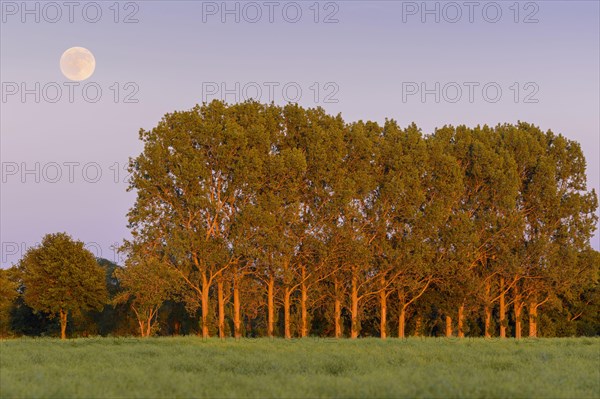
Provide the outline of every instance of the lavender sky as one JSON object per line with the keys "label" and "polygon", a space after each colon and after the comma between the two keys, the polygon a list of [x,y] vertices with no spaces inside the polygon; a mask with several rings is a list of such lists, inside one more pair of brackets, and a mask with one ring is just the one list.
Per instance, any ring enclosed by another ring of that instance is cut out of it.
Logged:
{"label": "lavender sky", "polygon": [[[599,8],[598,1],[476,2],[375,2],[371,1],[297,2],[106,1],[69,3],[25,2],[2,1],[0,37],[1,123],[1,154],[2,168],[1,215],[2,268],[17,262],[26,248],[36,244],[45,233],[64,231],[81,240],[97,255],[118,262],[110,246],[127,238],[126,213],[136,196],[127,192],[125,168],[129,157],[140,153],[139,128],[151,129],[165,113],[217,98],[233,102],[251,97],[283,104],[289,100],[308,107],[321,106],[331,113],[341,112],[346,120],[368,119],[381,121],[390,116],[404,126],[414,121],[427,133],[444,124],[491,124],[525,120],[580,142],[587,158],[589,188],[600,189]],[[73,46],[85,47],[93,53],[97,62],[95,73],[77,86],[70,86],[58,67],[61,53]],[[597,234],[592,246],[600,248]]]}

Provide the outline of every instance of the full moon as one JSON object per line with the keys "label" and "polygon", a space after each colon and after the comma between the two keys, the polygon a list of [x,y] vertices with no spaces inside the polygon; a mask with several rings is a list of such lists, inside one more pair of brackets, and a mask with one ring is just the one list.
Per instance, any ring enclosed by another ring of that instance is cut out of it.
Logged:
{"label": "full moon", "polygon": [[81,47],[72,47],[65,51],[60,58],[60,68],[64,76],[69,79],[75,81],[81,81],[87,79],[94,73],[95,67],[95,59],[92,53],[88,49]]}

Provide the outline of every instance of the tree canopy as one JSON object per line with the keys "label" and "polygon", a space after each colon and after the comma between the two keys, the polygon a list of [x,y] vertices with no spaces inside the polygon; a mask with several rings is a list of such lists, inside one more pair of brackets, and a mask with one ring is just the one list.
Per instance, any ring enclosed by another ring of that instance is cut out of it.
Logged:
{"label": "tree canopy", "polygon": [[[296,105],[278,106],[248,102],[232,105],[216,101],[186,111],[167,114],[154,130],[139,132],[145,150],[131,162],[131,189],[137,191],[137,200],[128,217],[136,244],[144,243],[187,283],[191,297],[201,309],[202,336],[209,336],[212,292],[217,296],[219,333],[223,337],[225,302],[233,290],[234,302],[239,301],[237,287],[243,279],[250,279],[266,310],[266,334],[272,336],[282,306],[284,336],[291,338],[293,322],[300,337],[308,334],[308,306],[330,320],[335,337],[343,333],[342,313],[350,317],[350,337],[360,336],[362,320],[370,311],[379,321],[377,328],[383,338],[387,333],[388,296],[395,293],[399,336],[404,336],[406,311],[429,290],[443,294],[435,307],[446,316],[447,334],[452,334],[452,318],[456,317],[459,337],[465,335],[465,319],[470,313],[483,311],[484,335],[491,336],[493,310],[499,301],[501,325],[506,328],[507,293],[515,309],[516,334],[520,334],[520,309],[527,306],[531,336],[536,336],[537,308],[574,289],[578,283],[574,276],[592,276],[596,266],[578,261],[589,249],[589,241],[596,225],[597,193],[586,190],[585,161],[578,143],[528,124],[468,127],[445,126],[426,136],[413,124],[402,130],[393,119],[382,125],[368,121],[345,123],[340,116],[329,116],[321,109],[304,109]],[[239,314],[236,310],[233,324],[240,326]],[[299,310],[300,321],[294,321],[293,310]]]}
{"label": "tree canopy", "polygon": [[69,313],[92,309],[101,309],[107,298],[107,292],[104,272],[91,252],[84,248],[84,242],[74,240],[65,233],[47,234],[43,239],[40,246],[29,249],[18,264],[23,277],[25,303],[38,312],[44,312],[54,317],[59,315],[61,324],[61,338],[66,338],[67,317]]}

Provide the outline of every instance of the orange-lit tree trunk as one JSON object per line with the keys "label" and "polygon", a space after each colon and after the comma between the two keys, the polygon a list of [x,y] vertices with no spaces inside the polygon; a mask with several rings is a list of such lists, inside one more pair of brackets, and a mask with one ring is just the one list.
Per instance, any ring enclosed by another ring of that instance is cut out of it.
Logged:
{"label": "orange-lit tree trunk", "polygon": [[517,285],[514,288],[514,302],[513,304],[515,320],[515,338],[520,340],[522,331],[521,322],[521,314],[523,305],[520,293]]}
{"label": "orange-lit tree trunk", "polygon": [[537,305],[535,301],[531,301],[529,305],[529,310],[528,314],[529,318],[529,338],[533,338],[537,337]]}
{"label": "orange-lit tree trunk", "polygon": [[131,308],[135,314],[138,324],[140,331],[140,335],[143,339],[143,337],[147,337],[151,335],[152,322],[158,311],[159,306],[152,308],[147,309],[143,312],[139,310],[132,304]]}
{"label": "orange-lit tree trunk", "polygon": [[486,339],[491,337],[490,329],[491,325],[491,306],[490,302],[491,286],[489,279],[488,279],[485,286],[486,294],[486,299],[484,307],[484,335]]}
{"label": "orange-lit tree trunk", "polygon": [[151,335],[152,331],[151,332],[152,324],[152,320],[154,316],[153,314],[150,314],[150,316],[146,321],[146,335],[144,336],[148,337]]}
{"label": "orange-lit tree trunk", "polygon": [[240,302],[239,283],[236,277],[233,283],[234,284],[233,289],[233,295],[234,317],[234,335],[236,339],[241,338],[241,325]]}
{"label": "orange-lit tree trunk", "polygon": [[68,313],[62,309],[60,309],[59,314],[60,314],[61,334],[61,338],[62,340],[66,339],[67,316]]}
{"label": "orange-lit tree trunk", "polygon": [[284,289],[284,334],[286,339],[290,339],[291,337],[290,318],[290,302],[291,290],[287,285]]}
{"label": "orange-lit tree trunk", "polygon": [[359,334],[358,305],[358,283],[357,278],[354,273],[351,280],[351,338],[353,339],[357,338]]}
{"label": "orange-lit tree trunk", "polygon": [[217,282],[218,306],[218,315],[219,319],[218,323],[219,333],[219,337],[224,340],[225,336],[225,311],[223,282],[221,278]]}
{"label": "orange-lit tree trunk", "polygon": [[381,286],[379,295],[380,299],[380,310],[381,314],[380,321],[380,336],[383,340],[387,337],[386,331],[387,319],[387,293],[385,288],[386,284],[385,276],[381,276]]}
{"label": "orange-lit tree trunk", "polygon": [[[405,338],[406,315],[406,311],[409,305],[414,302],[423,295],[430,284],[432,278],[428,278],[424,284],[421,288],[420,292],[407,302],[407,298],[404,289],[398,289],[397,291],[399,303],[399,313],[398,334],[398,338]],[[418,329],[417,327],[415,331],[415,335],[417,335],[420,328],[421,322],[420,316],[417,319]]]}
{"label": "orange-lit tree trunk", "polygon": [[406,314],[406,310],[405,306],[401,306],[399,312],[398,336],[400,338],[405,338],[405,332]]}
{"label": "orange-lit tree trunk", "polygon": [[459,307],[458,312],[458,337],[460,338],[464,338],[465,334],[464,333],[464,303]]}
{"label": "orange-lit tree trunk", "polygon": [[451,337],[453,332],[452,329],[452,319],[450,316],[446,316],[445,319],[446,323],[446,327],[445,334],[446,332],[446,337]]}
{"label": "orange-lit tree trunk", "polygon": [[273,275],[271,276],[268,283],[268,337],[271,338],[274,336],[274,311],[275,313],[274,306],[274,284],[275,284]]}
{"label": "orange-lit tree trunk", "polygon": [[398,338],[405,338],[406,320],[406,309],[408,305],[406,303],[406,298],[403,290],[399,289],[397,290],[398,300],[399,313],[398,326]]}
{"label": "orange-lit tree trunk", "polygon": [[506,314],[505,291],[505,282],[503,276],[500,279],[500,295],[499,302],[500,334],[500,338],[506,338]]}
{"label": "orange-lit tree trunk", "polygon": [[142,320],[138,320],[138,324],[140,329],[140,335],[142,338],[145,337],[145,330],[146,332],[145,326],[145,322]]}
{"label": "orange-lit tree trunk", "polygon": [[209,306],[209,293],[208,280],[203,273],[202,278],[203,282],[201,296],[201,302],[202,314],[201,318],[202,328],[202,338],[208,338],[209,336],[208,320]]}
{"label": "orange-lit tree trunk", "polygon": [[306,270],[303,265],[301,269],[302,271],[301,296],[301,327],[300,336],[304,338],[308,335],[308,323],[307,308],[308,292],[308,288],[306,284]]}
{"label": "orange-lit tree trunk", "polygon": [[485,309],[485,338],[490,338],[491,336],[490,330],[491,322],[491,310],[489,306],[486,306]]}
{"label": "orange-lit tree trunk", "polygon": [[529,314],[529,337],[534,338],[538,336],[537,332],[538,310],[539,307],[549,300],[549,296],[541,302],[537,302],[535,298],[530,299],[528,316]]}
{"label": "orange-lit tree trunk", "polygon": [[335,337],[340,339],[342,335],[341,312],[341,299],[340,301],[341,292],[340,283],[336,276],[334,279],[334,288],[335,292],[334,305],[335,330]]}

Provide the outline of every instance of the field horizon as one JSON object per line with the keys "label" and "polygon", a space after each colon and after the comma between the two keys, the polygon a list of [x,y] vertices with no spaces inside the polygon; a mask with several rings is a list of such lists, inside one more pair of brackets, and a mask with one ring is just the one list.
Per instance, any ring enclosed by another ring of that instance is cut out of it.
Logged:
{"label": "field horizon", "polygon": [[359,339],[312,338],[286,340],[281,338],[205,339],[195,336],[180,337],[130,338],[79,338],[63,341],[53,338],[19,338],[0,341],[0,398],[48,398],[97,397],[118,398],[171,397],[266,397],[523,397],[594,398],[600,394],[600,371],[597,366],[600,353],[600,338],[566,338],[508,339],[415,337],[404,339],[363,338]]}

